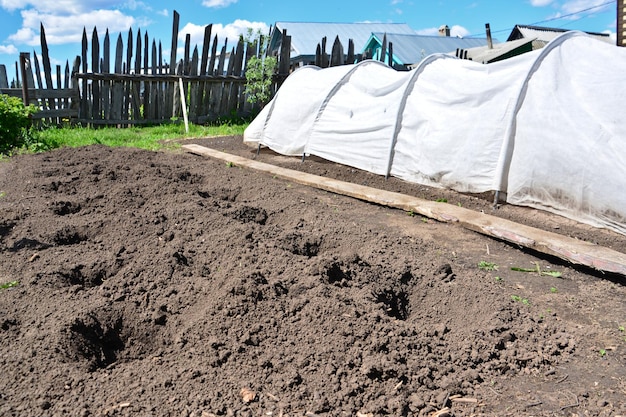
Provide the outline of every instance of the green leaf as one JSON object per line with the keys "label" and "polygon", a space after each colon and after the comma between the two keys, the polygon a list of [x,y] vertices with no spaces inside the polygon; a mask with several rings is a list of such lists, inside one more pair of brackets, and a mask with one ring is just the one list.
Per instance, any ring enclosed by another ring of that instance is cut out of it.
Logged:
{"label": "green leaf", "polygon": [[18,285],[19,285],[19,281],[11,281],[9,282],[0,284],[0,289],[6,289],[10,288],[15,287]]}

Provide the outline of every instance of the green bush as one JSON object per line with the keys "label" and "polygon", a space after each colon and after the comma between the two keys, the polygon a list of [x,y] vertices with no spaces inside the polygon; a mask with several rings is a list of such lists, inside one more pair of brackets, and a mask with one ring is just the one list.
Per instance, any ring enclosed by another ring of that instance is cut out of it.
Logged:
{"label": "green bush", "polygon": [[24,106],[21,99],[0,94],[0,152],[5,152],[13,148],[18,148],[27,143],[29,133],[28,130],[30,126],[30,115],[34,114],[37,109],[34,105]]}
{"label": "green bush", "polygon": [[[274,74],[278,63],[277,58],[272,56],[265,56],[269,41],[269,37],[262,35],[260,31],[254,32],[250,27],[244,40],[255,45],[259,45],[258,56],[253,56],[247,61],[245,73],[246,80],[246,84],[244,92],[247,96],[247,101],[252,104],[257,104],[263,107],[272,98],[272,86]],[[256,37],[256,41],[252,40]]]}
{"label": "green bush", "polygon": [[263,107],[268,102],[271,97],[272,91],[271,87],[272,85],[274,72],[277,65],[277,59],[271,56],[259,58],[254,56],[249,59],[245,74],[247,81],[245,89],[247,96],[247,101],[253,104],[259,104]]}

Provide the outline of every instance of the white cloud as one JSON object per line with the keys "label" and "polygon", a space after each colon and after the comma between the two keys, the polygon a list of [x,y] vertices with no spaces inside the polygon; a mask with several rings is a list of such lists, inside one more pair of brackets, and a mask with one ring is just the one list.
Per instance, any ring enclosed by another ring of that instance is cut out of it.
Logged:
{"label": "white cloud", "polygon": [[14,34],[10,35],[8,39],[15,42],[15,43],[22,44],[34,45],[38,44],[38,40],[34,43],[30,43],[34,39],[38,39],[37,33],[30,28],[21,28]]}
{"label": "white cloud", "polygon": [[612,43],[615,44],[617,40],[617,34],[614,32],[610,30],[606,30],[601,33],[604,33],[609,34],[609,36],[611,40]]}
{"label": "white cloud", "polygon": [[125,7],[131,10],[144,9],[151,10],[150,6],[146,5],[144,2],[137,0],[129,0],[125,3]]}
{"label": "white cloud", "polygon": [[[213,24],[211,34],[211,42],[217,33],[219,46],[221,46],[227,37],[229,45],[234,45],[238,40],[240,35],[246,35],[249,28],[254,32],[261,31],[262,34],[267,34],[269,31],[269,26],[263,22],[253,22],[238,19],[231,23],[225,25],[221,24]],[[198,25],[191,23],[187,23],[179,32],[179,41],[185,41],[186,34],[190,34],[192,48],[197,44],[200,49],[203,42],[205,25]]]}
{"label": "white cloud", "polygon": [[21,10],[29,8],[36,8],[39,12],[55,14],[69,14],[73,15],[78,14],[85,13],[102,8],[111,8],[122,4],[125,2],[112,0],[0,0],[0,7],[9,10]]}
{"label": "white cloud", "polygon": [[[464,27],[459,25],[453,25],[450,29],[450,36],[455,37],[464,37],[470,34],[470,31]],[[417,35],[430,36],[439,36],[439,27],[430,27],[432,28],[427,28],[416,30]]]}
{"label": "white cloud", "polygon": [[549,5],[554,1],[552,0],[530,0],[530,2],[531,6],[536,7],[544,7]]}
{"label": "white cloud", "polygon": [[18,49],[13,45],[11,44],[9,45],[0,45],[0,54],[16,54],[18,53]]}
{"label": "white cloud", "polygon": [[470,31],[465,28],[465,27],[458,25],[453,25],[450,29],[450,35],[454,37],[464,37],[470,34]]}
{"label": "white cloud", "polygon": [[137,23],[134,17],[125,15],[117,10],[98,10],[72,15],[58,15],[40,12],[33,10],[25,10],[21,12],[23,21],[22,28],[15,33],[9,36],[10,40],[16,43],[25,44],[32,46],[40,45],[39,24],[43,23],[45,30],[47,43],[51,45],[77,42],[81,42],[83,27],[90,28],[97,27],[103,29],[108,28],[110,32],[124,32]]}
{"label": "white cloud", "polygon": [[[569,14],[578,12],[585,9],[594,8],[588,12],[594,13],[603,12],[616,6],[613,4],[607,4],[606,0],[570,0],[565,2],[560,8],[563,14]],[[599,7],[603,5],[605,7]]]}
{"label": "white cloud", "polygon": [[235,4],[239,0],[203,0],[202,5],[206,7],[213,8],[221,8],[229,6],[231,4]]}
{"label": "white cloud", "polygon": [[[615,7],[613,3],[609,3],[605,0],[569,0],[563,2],[558,8],[555,2],[553,7],[558,10],[549,19],[565,19],[573,21],[599,13],[603,13],[613,9]],[[543,0],[533,0],[533,2],[540,2]]]}
{"label": "white cloud", "polygon": [[427,28],[416,30],[417,35],[430,36],[438,35],[438,27],[430,27],[432,28]]}
{"label": "white cloud", "polygon": [[167,17],[169,16],[169,12],[168,9],[164,9],[160,11],[157,11],[157,15],[158,14],[162,16]]}

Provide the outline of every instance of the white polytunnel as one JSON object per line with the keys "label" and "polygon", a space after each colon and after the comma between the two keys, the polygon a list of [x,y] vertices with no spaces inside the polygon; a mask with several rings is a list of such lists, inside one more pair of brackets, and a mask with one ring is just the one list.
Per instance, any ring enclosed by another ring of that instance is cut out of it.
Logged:
{"label": "white polytunnel", "polygon": [[599,41],[581,32],[572,31],[559,36],[542,49],[487,65],[440,54],[428,56],[413,70],[402,73],[374,60],[324,69],[308,66],[296,70],[288,77],[273,99],[252,122],[243,134],[246,144],[265,146],[283,155],[312,155],[381,175],[391,175],[407,181],[469,193],[497,192],[507,203],[545,210],[588,224],[626,234],[626,49]]}

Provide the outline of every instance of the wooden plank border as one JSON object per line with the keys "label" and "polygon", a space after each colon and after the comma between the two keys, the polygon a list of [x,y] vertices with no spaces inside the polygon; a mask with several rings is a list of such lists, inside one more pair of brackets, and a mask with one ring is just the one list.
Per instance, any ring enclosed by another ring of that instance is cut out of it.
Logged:
{"label": "wooden plank border", "polygon": [[580,265],[602,271],[626,276],[626,254],[607,248],[517,223],[504,219],[452,205],[433,202],[402,194],[345,182],[279,167],[196,145],[192,144],[181,146],[186,152],[234,163],[235,165],[261,171],[283,179],[335,193],[386,206],[413,212],[443,222],[454,223],[467,229],[549,255],[554,256],[576,265]]}

